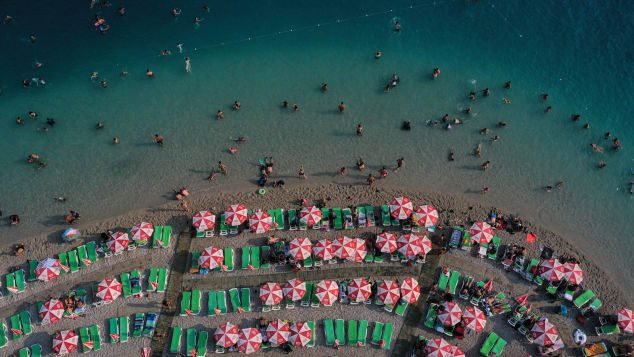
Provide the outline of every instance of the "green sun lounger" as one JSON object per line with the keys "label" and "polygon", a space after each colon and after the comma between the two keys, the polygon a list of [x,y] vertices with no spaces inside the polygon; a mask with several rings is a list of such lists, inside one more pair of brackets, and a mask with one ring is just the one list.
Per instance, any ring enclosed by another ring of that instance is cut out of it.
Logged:
{"label": "green sun lounger", "polygon": [[154,232],[151,241],[152,248],[158,248],[161,246],[158,244],[162,243],[162,238],[163,226],[155,226]]}
{"label": "green sun lounger", "polygon": [[595,298],[589,306],[590,310],[594,312],[596,312],[603,304],[603,303],[599,298]]}
{"label": "green sun lounger", "polygon": [[196,329],[194,328],[188,328],[186,331],[186,352],[187,356],[195,356],[196,352],[196,342],[197,336]]}
{"label": "green sun lounger", "polygon": [[503,349],[504,349],[507,344],[507,341],[502,338],[498,338],[491,352],[496,354],[497,357],[500,357],[502,354]]}
{"label": "green sun lounger", "polygon": [[86,248],[88,256],[88,258],[91,262],[92,263],[96,263],[98,260],[97,245],[95,241],[91,241],[87,243],[86,244]]}
{"label": "green sun lounger", "polygon": [[170,226],[164,226],[161,238],[161,243],[163,243],[158,245],[162,248],[168,248],[170,245],[171,239],[172,227]]}
{"label": "green sun lounger", "polygon": [[524,276],[525,280],[532,281],[535,277],[535,276],[531,271],[534,266],[538,266],[539,264],[539,260],[534,258],[529,262],[524,272]]}
{"label": "green sun lounger", "polygon": [[344,208],[342,211],[343,218],[345,223],[344,224],[344,229],[349,230],[354,229],[355,227],[354,222],[352,218],[352,213],[350,209],[351,208]]}
{"label": "green sun lounger", "polygon": [[582,307],[592,299],[595,295],[595,293],[591,290],[587,290],[579,296],[575,299],[574,299],[573,303],[577,308],[581,308]]}
{"label": "green sun lounger", "polygon": [[459,280],[461,274],[457,271],[453,270],[451,273],[448,284],[448,292],[451,294],[455,294]]}
{"label": "green sun lounger", "polygon": [[500,238],[496,236],[494,236],[491,241],[490,245],[493,245],[495,248],[495,250],[489,253],[488,251],[487,254],[488,258],[492,260],[496,260],[497,258],[497,254],[499,249],[500,243]]}
{"label": "green sun lounger", "polygon": [[249,269],[250,259],[250,247],[246,246],[248,247],[242,247],[242,251],[241,268],[244,270]]}
{"label": "green sun lounger", "polygon": [[325,230],[329,230],[331,226],[330,225],[330,209],[326,207],[322,207],[324,208],[321,208],[322,216],[321,224],[321,228]]}
{"label": "green sun lounger", "polygon": [[208,311],[207,316],[215,316],[215,309],[216,311],[218,305],[217,296],[217,292],[213,291],[212,292],[208,292]]}
{"label": "green sun lounger", "polygon": [[123,317],[119,317],[119,332],[120,336],[119,337],[119,341],[122,343],[127,342],[129,338],[129,317],[127,316],[121,316]]}
{"label": "green sun lounger", "polygon": [[207,352],[208,332],[204,330],[203,330],[198,333],[197,350],[196,356],[199,357],[203,357],[205,356]]}
{"label": "green sun lounger", "polygon": [[365,255],[364,262],[369,263],[370,263],[374,262],[375,256],[375,252],[372,250],[367,250],[366,257]]}
{"label": "green sun lounger", "polygon": [[28,347],[24,347],[24,348],[19,349],[18,354],[19,357],[30,357],[30,351]]}
{"label": "green sun lounger", "polygon": [[200,312],[201,295],[201,291],[199,290],[193,290],[191,294],[191,306],[192,314],[197,316]]}
{"label": "green sun lounger", "polygon": [[327,346],[331,346],[334,344],[335,340],[335,333],[333,321],[332,319],[328,319],[324,320],[324,332]]}
{"label": "green sun lounger", "polygon": [[145,325],[143,332],[143,335],[146,336],[151,337],[154,333],[156,327],[158,316],[159,315],[155,312],[148,312],[146,316]]}
{"label": "green sun lounger", "polygon": [[217,294],[217,307],[220,311],[220,315],[224,315],[227,313],[226,298],[226,292],[224,291],[218,291]]}
{"label": "green sun lounger", "polygon": [[333,220],[333,225],[334,229],[340,230],[343,229],[343,221],[342,212],[341,208],[332,208],[333,213],[334,211],[335,216]]}
{"label": "green sun lounger", "polygon": [[282,209],[276,209],[275,212],[275,223],[277,223],[276,231],[277,230],[281,230],[285,229],[284,214],[284,210]]}
{"label": "green sun lounger", "polygon": [[368,321],[366,320],[360,320],[358,326],[358,330],[357,343],[359,343],[361,347],[362,346],[366,346],[366,342],[368,326]]}
{"label": "green sun lounger", "polygon": [[158,268],[151,268],[148,280],[148,284],[147,291],[153,292],[157,290],[158,286]]}
{"label": "green sun lounger", "polygon": [[267,245],[261,247],[261,260],[262,262],[260,267],[263,269],[267,269],[270,268],[270,247]]}
{"label": "green sun lounger", "polygon": [[138,284],[131,284],[132,293],[134,296],[138,296],[142,294],[142,288],[141,275],[139,270],[134,270],[130,272],[130,280],[134,279],[138,279]]}
{"label": "green sun lounger", "polygon": [[16,340],[21,338],[24,334],[22,327],[21,321],[20,320],[20,316],[17,314],[11,316],[10,319],[12,335],[12,340]]}
{"label": "green sun lounger", "polygon": [[303,261],[303,265],[305,268],[309,268],[313,266],[312,255],[310,255],[305,259]]}
{"label": "green sun lounger", "polygon": [[233,288],[229,290],[230,299],[232,307],[232,311],[234,312],[238,312],[238,308],[241,308],[241,304],[240,299],[239,292],[237,288]]}
{"label": "green sun lounger", "polygon": [[22,326],[22,328],[24,335],[28,335],[32,333],[33,331],[31,321],[30,314],[28,310],[25,310],[19,313]]}
{"label": "green sun lounger", "polygon": [[[320,301],[317,295],[316,296],[317,284],[314,284],[312,288],[311,297],[311,307],[319,307],[320,305]],[[342,343],[343,344],[345,343],[345,339]]]}
{"label": "green sun lounger", "polygon": [[89,259],[88,258],[87,250],[85,245],[81,245],[76,248],[79,261],[79,266],[80,268],[84,268],[90,265],[91,263]]}
{"label": "green sun lounger", "polygon": [[[443,269],[441,269],[440,272],[440,274],[438,282],[438,290],[443,292],[447,290],[447,286],[449,281],[449,277],[447,277],[444,273]],[[451,274],[451,270],[449,269],[450,274]]]}
{"label": "green sun lounger", "polygon": [[72,250],[68,252],[68,259],[70,267],[70,272],[73,273],[78,271],[79,269],[79,264],[77,252],[76,250]]}
{"label": "green sun lounger", "polygon": [[242,288],[241,291],[241,305],[242,309],[246,312],[249,312],[251,309],[250,288]]}
{"label": "green sun lounger", "polygon": [[300,219],[298,220],[299,230],[307,230],[308,228],[307,224]]}
{"label": "green sun lounger", "polygon": [[386,323],[384,327],[383,335],[382,336],[382,340],[385,342],[384,349],[389,350],[391,346],[391,342],[394,329],[394,325],[391,323]]}
{"label": "green sun lounger", "polygon": [[614,325],[610,325],[595,327],[595,332],[596,330],[597,335],[601,336],[602,335],[609,335],[619,333],[621,332],[619,325],[615,324]]}
{"label": "green sun lounger", "polygon": [[42,348],[40,344],[35,344],[30,347],[31,353],[31,357],[41,357],[42,355]]}
{"label": "green sun lounger", "polygon": [[[60,260],[60,264],[64,266],[69,267],[68,259],[68,255],[67,252],[63,252],[63,253],[58,254],[58,259]],[[63,275],[67,273],[64,269],[61,269],[60,271],[60,275]]]}
{"label": "green sun lounger", "polygon": [[366,222],[367,227],[372,227],[376,226],[376,221],[374,213],[374,207],[372,206],[365,206],[365,210],[366,218],[367,224]]}
{"label": "green sun lounger", "polygon": [[191,259],[190,264],[189,273],[195,274],[200,272],[200,266],[198,262],[198,260],[202,252],[198,251],[196,251],[191,253]]}
{"label": "green sun lounger", "polygon": [[298,229],[298,225],[297,210],[295,209],[290,209],[286,212],[288,212],[289,226],[289,230],[296,230]]}
{"label": "green sun lounger", "polygon": [[462,244],[460,248],[460,249],[465,250],[470,250],[472,246],[472,241],[471,237],[470,232],[467,228],[464,232],[462,239]]}
{"label": "green sun lounger", "polygon": [[39,312],[40,311],[42,307],[45,302],[46,301],[38,301],[36,304],[36,308],[38,320],[38,322],[42,323],[42,318],[40,317]]}
{"label": "green sun lounger", "polygon": [[359,227],[366,227],[367,225],[367,219],[366,210],[364,206],[359,206],[356,208],[357,218],[357,223]]}
{"label": "green sun lounger", "polygon": [[181,303],[180,316],[185,316],[190,315],[187,313],[191,311],[191,291],[183,291],[181,297]]}
{"label": "green sun lounger", "polygon": [[306,283],[306,292],[300,301],[300,305],[303,307],[306,307],[310,306],[311,297],[313,288],[313,283],[307,282]]}
{"label": "green sun lounger", "polygon": [[87,327],[80,327],[79,330],[80,340],[83,352],[86,353],[92,350],[89,346],[85,345],[90,342],[91,342],[89,331]]}
{"label": "green sun lounger", "polygon": [[109,343],[116,343],[120,341],[119,324],[119,319],[115,317],[116,318],[113,318],[109,319],[109,337],[108,339]]}
{"label": "green sun lounger", "polygon": [[311,338],[308,343],[307,346],[308,347],[313,347],[315,346],[316,334],[315,325],[315,321],[306,321],[307,324],[311,330],[312,331]]}
{"label": "green sun lounger", "polygon": [[372,337],[371,343],[375,345],[379,345],[380,344],[381,336],[382,338],[384,324],[380,322],[375,322]]}
{"label": "green sun lounger", "polygon": [[498,336],[495,332],[491,332],[485,341],[481,349],[480,348],[480,353],[484,356],[489,356],[495,344],[499,337]]}
{"label": "green sun lounger", "polygon": [[141,337],[143,332],[144,326],[144,320],[145,314],[143,313],[136,313],[135,315],[133,328],[132,335],[134,337]]}
{"label": "green sun lounger", "polygon": [[164,292],[166,291],[167,281],[167,272],[168,274],[167,268],[160,268],[159,271],[157,292]]}
{"label": "green sun lounger", "polygon": [[268,210],[267,209],[267,214],[268,212],[271,217],[272,221],[272,224],[270,230],[273,231],[277,229],[276,226],[276,210],[272,209]]}
{"label": "green sun lounger", "polygon": [[18,291],[16,292],[20,293],[25,291],[26,285],[25,275],[24,270],[20,269],[15,272],[15,280],[17,287]]}
{"label": "green sun lounger", "polygon": [[170,352],[175,354],[180,352],[180,348],[182,333],[182,328],[178,326],[176,326],[172,328],[172,334],[170,346]]}
{"label": "green sun lounger", "polygon": [[390,212],[389,207],[388,205],[382,205],[381,208],[381,212],[382,224],[384,227],[388,227],[392,225]]}
{"label": "green sun lounger", "polygon": [[404,313],[409,304],[406,302],[399,302],[397,306],[396,305],[395,313],[400,316],[404,316]]}
{"label": "green sun lounger", "polygon": [[4,322],[0,322],[0,348],[6,347],[6,346],[8,343],[7,328],[5,323]]}
{"label": "green sun lounger", "polygon": [[254,269],[260,269],[261,261],[261,251],[259,246],[256,246],[251,248],[251,265],[252,265]]}
{"label": "green sun lounger", "polygon": [[226,217],[224,213],[222,213],[220,217],[220,221],[219,234],[222,235],[228,235],[228,230],[226,222]]}
{"label": "green sun lounger", "polygon": [[17,291],[17,285],[15,279],[15,273],[10,273],[5,276],[6,287],[7,289],[7,295],[9,296],[13,295],[18,292]]}
{"label": "green sun lounger", "polygon": [[35,273],[36,267],[37,269],[38,261],[36,260],[28,260],[29,269],[29,273],[27,279],[29,282],[37,280],[37,277]]}
{"label": "green sun lounger", "polygon": [[346,340],[345,337],[345,324],[343,319],[337,319],[336,321],[335,319],[335,324],[336,340],[339,341],[340,345],[345,345]]}
{"label": "green sun lounger", "polygon": [[94,325],[89,328],[91,339],[91,341],[94,343],[92,351],[98,351],[102,348],[101,339],[99,328],[97,325]]}
{"label": "green sun lounger", "polygon": [[428,312],[426,318],[424,325],[429,328],[433,329],[435,324],[436,319],[438,312],[434,307],[438,304],[432,303],[429,306]]}
{"label": "green sun lounger", "polygon": [[348,323],[348,331],[347,335],[348,339],[348,345],[353,347],[356,345],[358,337],[357,332],[358,334],[358,321],[356,320],[349,320]]}
{"label": "green sun lounger", "polygon": [[224,263],[227,267],[227,271],[233,271],[234,269],[234,252],[233,248],[224,248]]}

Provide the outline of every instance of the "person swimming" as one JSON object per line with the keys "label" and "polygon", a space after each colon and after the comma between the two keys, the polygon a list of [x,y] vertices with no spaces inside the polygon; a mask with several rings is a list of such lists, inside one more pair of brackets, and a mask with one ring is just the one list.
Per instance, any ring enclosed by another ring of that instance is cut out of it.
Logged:
{"label": "person swimming", "polygon": [[37,118],[38,116],[38,114],[32,111],[28,111],[30,112],[28,113],[31,118]]}
{"label": "person swimming", "polygon": [[282,103],[282,107],[287,108],[288,106],[288,101],[284,100]]}
{"label": "person swimming", "polygon": [[401,31],[401,26],[399,22],[398,21],[394,21],[394,32],[397,33]]}
{"label": "person swimming", "polygon": [[455,159],[455,157],[453,149],[450,149],[449,154],[449,161],[454,161]]}
{"label": "person swimming", "polygon": [[485,88],[483,91],[483,95],[485,96],[489,96],[490,95],[490,91],[489,88]]}
{"label": "person swimming", "polygon": [[549,97],[549,95],[547,94],[542,94],[541,97],[542,101],[547,101]]}
{"label": "person swimming", "polygon": [[172,8],[172,15],[173,17],[177,17],[181,15],[182,11],[182,10],[178,8],[174,8],[173,10]]}
{"label": "person swimming", "polygon": [[98,129],[102,129],[104,126],[105,125],[101,122],[99,122],[96,124],[96,128]]}
{"label": "person swimming", "polygon": [[382,54],[381,51],[377,51],[375,54],[375,59],[377,59],[381,58]]}
{"label": "person swimming", "polygon": [[551,111],[552,107],[550,106],[549,106],[545,109],[545,113],[549,113]]}
{"label": "person swimming", "polygon": [[241,107],[241,103],[238,101],[234,101],[233,108],[235,110],[239,110]]}
{"label": "person swimming", "polygon": [[411,129],[411,125],[409,121],[404,121],[402,124],[402,125],[401,129],[406,131],[410,131]]}
{"label": "person swimming", "polygon": [[511,89],[511,81],[507,81],[504,86],[504,88],[509,89]]}
{"label": "person swimming", "polygon": [[365,169],[365,164],[362,158],[360,158],[358,159],[356,164],[358,169],[360,170],[358,171],[363,171],[364,167]]}
{"label": "person swimming", "polygon": [[572,114],[571,118],[573,122],[574,121],[578,121],[580,118],[580,114]]}
{"label": "person swimming", "polygon": [[217,119],[223,119],[224,117],[224,113],[220,110],[218,110],[217,113]]}
{"label": "person swimming", "polygon": [[328,86],[327,83],[321,83],[321,90],[322,92],[326,92],[328,90]]}
{"label": "person swimming", "polygon": [[438,68],[434,68],[432,76],[434,77],[432,78],[436,78],[438,77],[440,73],[440,69]]}
{"label": "person swimming", "polygon": [[294,111],[299,111],[299,107],[298,104],[293,104],[293,107]]}
{"label": "person swimming", "polygon": [[181,43],[179,43],[175,46],[179,49],[179,53],[183,53],[183,49],[182,48],[183,44]]}
{"label": "person swimming", "polygon": [[363,136],[363,125],[360,123],[358,123],[356,131],[357,136]]}
{"label": "person swimming", "polygon": [[476,97],[476,93],[473,91],[472,90],[469,94],[469,99],[473,101],[473,99],[474,101]]}
{"label": "person swimming", "polygon": [[47,118],[46,120],[47,124],[51,126],[52,128],[56,123],[56,122],[54,118]]}
{"label": "person swimming", "polygon": [[185,60],[185,69],[187,73],[191,72],[191,61],[189,57],[186,57]]}
{"label": "person swimming", "polygon": [[146,76],[150,78],[153,78],[154,76],[153,70],[152,72],[150,69],[146,69]]}
{"label": "person swimming", "polygon": [[343,101],[338,105],[338,110],[342,113],[346,110],[346,106]]}
{"label": "person swimming", "polygon": [[230,140],[235,141],[233,142],[240,143],[248,141],[246,137],[241,137],[233,138],[235,137],[230,137]]}

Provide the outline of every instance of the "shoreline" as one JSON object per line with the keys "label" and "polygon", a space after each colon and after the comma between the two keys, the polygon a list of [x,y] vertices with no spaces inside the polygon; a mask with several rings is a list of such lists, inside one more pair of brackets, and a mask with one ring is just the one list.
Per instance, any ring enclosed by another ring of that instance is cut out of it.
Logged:
{"label": "shoreline", "polygon": [[[150,221],[156,225],[163,224],[169,220],[175,231],[186,232],[190,230],[191,216],[199,210],[208,209],[215,213],[222,211],[231,202],[243,202],[247,207],[264,209],[281,208],[287,209],[297,206],[297,200],[301,197],[312,203],[327,197],[329,206],[345,206],[361,204],[385,205],[394,197],[402,195],[409,197],[416,206],[427,203],[435,206],[439,213],[439,225],[447,226],[464,225],[468,227],[471,221],[485,220],[492,207],[460,195],[404,188],[399,189],[383,183],[370,189],[366,186],[310,183],[288,185],[284,188],[270,188],[265,196],[256,195],[255,191],[245,191],[243,186],[237,184],[222,188],[221,192],[215,192],[216,187],[203,190],[194,190],[187,200],[191,211],[188,215],[179,205],[180,201],[174,200],[158,206],[132,210],[122,215],[83,221],[74,226],[82,232],[82,238],[89,240],[98,239],[99,234],[110,229],[127,229],[139,221]],[[604,299],[604,306],[633,304],[634,299],[626,297],[634,295],[634,289],[631,284],[617,284],[614,276],[609,274],[610,268],[609,262],[595,261],[579,248],[559,234],[536,223],[531,218],[521,217],[525,225],[539,237],[534,244],[525,244],[524,235],[518,234],[511,238],[514,242],[503,239],[502,244],[521,244],[527,246],[529,256],[538,257],[544,245],[553,248],[556,254],[568,253],[578,257],[585,274],[585,282],[586,286],[603,292],[614,300]],[[62,244],[61,232],[68,227],[60,225],[61,229],[57,228],[9,242],[3,242],[4,249],[9,250],[16,241],[24,241],[28,254],[8,259],[11,266],[24,262],[24,256],[32,256],[33,251],[49,251],[48,245],[58,246]],[[510,212],[498,208],[498,212],[506,216]],[[44,259],[46,253],[32,258]],[[506,232],[496,234],[507,236]]]}

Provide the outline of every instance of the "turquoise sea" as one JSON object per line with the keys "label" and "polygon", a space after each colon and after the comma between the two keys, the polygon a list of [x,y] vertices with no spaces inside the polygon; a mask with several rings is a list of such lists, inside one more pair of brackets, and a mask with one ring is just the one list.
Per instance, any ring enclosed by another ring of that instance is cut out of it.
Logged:
{"label": "turquoise sea", "polygon": [[[22,226],[11,229],[6,220],[0,229],[2,238],[12,240],[40,231],[60,231],[62,216],[70,209],[78,209],[87,220],[165,202],[172,188],[181,187],[221,189],[245,184],[255,189],[258,158],[274,156],[276,176],[295,184],[297,170],[302,164],[313,182],[362,183],[365,177],[352,168],[360,155],[371,169],[395,165],[397,157],[405,157],[405,169],[388,177],[392,184],[462,194],[533,218],[569,238],[596,259],[611,259],[615,275],[631,286],[634,245],[634,197],[627,192],[634,160],[634,1],[566,0],[559,1],[477,0],[431,1],[427,0],[209,1],[210,13],[203,10],[201,1],[112,1],[111,7],[89,9],[89,1],[37,1],[3,0],[0,15],[13,15],[14,23],[0,24],[0,163],[0,207],[5,215],[20,214]],[[465,120],[450,131],[425,124],[430,120],[440,120],[445,113]],[[229,166],[230,176],[209,184],[205,178],[220,159]],[[230,136],[247,136],[236,155],[229,154]],[[48,165],[40,170],[25,161],[28,154],[37,153]],[[93,27],[96,13],[111,27],[104,36]],[[605,131],[619,138],[624,148],[616,153],[604,136]],[[47,86],[22,88],[22,79],[43,78]],[[402,78],[389,94],[382,90],[394,72]],[[94,70],[109,83],[105,89],[89,79]],[[543,187],[564,180],[564,190],[547,193]],[[156,133],[166,137],[163,150],[151,141]],[[283,100],[301,106],[298,112],[280,107]],[[41,130],[49,116],[57,122],[47,133]],[[344,164],[351,168],[346,178],[335,175]],[[185,73],[184,57],[191,57],[192,73]],[[411,132],[399,130],[403,120],[412,122]],[[364,137],[354,135],[357,122],[364,125]],[[478,143],[482,143],[482,158],[471,155]],[[342,116],[336,108],[342,100],[349,107]],[[478,166],[489,159],[491,168],[483,173]],[[218,108],[226,112],[224,121],[214,118]],[[230,110],[235,99],[243,103],[240,111]],[[181,17],[171,17],[171,8],[182,8]],[[602,145],[604,153],[593,152],[590,143]],[[69,199],[64,205],[53,201],[59,194]],[[436,81],[430,75],[435,67],[442,69]],[[394,20],[403,25],[400,33],[393,32]],[[456,160],[448,163],[448,150],[454,149]],[[27,117],[30,109],[40,114],[36,120]],[[494,131],[487,136],[479,134],[484,126]],[[492,188],[486,196],[479,193],[483,185]],[[155,79],[144,76],[147,68],[153,69]],[[329,83],[327,93],[320,92],[321,82]],[[478,93],[476,101],[468,100],[470,90]],[[512,81],[512,90],[502,88],[507,79]],[[509,123],[504,129],[495,127],[500,120]],[[482,97],[484,87],[491,89],[490,97]],[[573,113],[582,114],[578,122],[570,120]],[[24,117],[24,125],[16,125],[16,116]],[[126,7],[125,17],[116,12],[120,6]],[[183,43],[184,54],[178,54],[177,43]],[[38,36],[34,44],[28,40],[29,33]],[[106,124],[100,131],[95,128],[97,121]],[[376,51],[384,53],[380,60],[373,58]],[[598,161],[606,161],[606,168],[597,168]],[[193,17],[205,18],[197,27]],[[546,104],[539,96],[549,93]],[[461,112],[471,106],[472,115]],[[488,139],[499,134],[497,143]],[[120,79],[122,70],[131,73]],[[549,104],[553,111],[543,114]]]}

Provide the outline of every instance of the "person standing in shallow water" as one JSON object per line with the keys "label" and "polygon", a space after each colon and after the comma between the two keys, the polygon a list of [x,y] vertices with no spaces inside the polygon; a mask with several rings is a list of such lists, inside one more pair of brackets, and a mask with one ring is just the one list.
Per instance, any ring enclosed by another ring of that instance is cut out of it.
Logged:
{"label": "person standing in shallow water", "polygon": [[189,57],[188,57],[186,58],[185,59],[185,69],[187,73],[191,72],[191,65],[190,61],[191,62]]}
{"label": "person standing in shallow water", "polygon": [[156,143],[161,147],[165,146],[164,145],[164,138],[161,136],[157,134],[155,134],[154,141]]}
{"label": "person standing in shallow water", "polygon": [[339,104],[338,108],[341,113],[342,113],[346,110],[346,106],[343,101]]}

